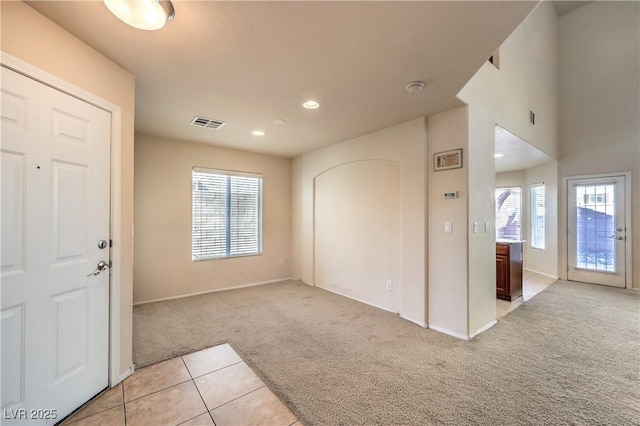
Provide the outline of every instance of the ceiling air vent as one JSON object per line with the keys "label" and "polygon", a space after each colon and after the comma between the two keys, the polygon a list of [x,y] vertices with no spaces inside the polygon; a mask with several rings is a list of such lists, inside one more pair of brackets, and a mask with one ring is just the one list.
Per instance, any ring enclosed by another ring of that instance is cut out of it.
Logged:
{"label": "ceiling air vent", "polygon": [[190,124],[194,126],[208,128],[215,130],[217,130],[224,126],[226,122],[211,119],[203,117],[196,116]]}

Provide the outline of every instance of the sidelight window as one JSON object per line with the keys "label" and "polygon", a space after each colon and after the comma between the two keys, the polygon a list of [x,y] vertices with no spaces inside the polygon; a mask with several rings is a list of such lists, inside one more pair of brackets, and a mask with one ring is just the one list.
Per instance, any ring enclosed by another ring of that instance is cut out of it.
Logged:
{"label": "sidelight window", "polygon": [[537,184],[531,185],[531,198],[530,202],[531,208],[531,247],[539,249],[545,249],[545,186],[542,182],[541,184]]}

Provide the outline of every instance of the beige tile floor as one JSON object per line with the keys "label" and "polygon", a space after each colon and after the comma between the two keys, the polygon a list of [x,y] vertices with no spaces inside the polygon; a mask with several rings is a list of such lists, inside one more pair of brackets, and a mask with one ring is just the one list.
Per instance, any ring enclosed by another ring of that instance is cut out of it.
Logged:
{"label": "beige tile floor", "polygon": [[300,425],[293,413],[276,397],[228,344],[223,344],[169,360],[138,370],[122,383],[104,393],[65,421],[64,425],[82,426],[89,425],[127,426],[144,425],[162,426],[231,425]]}
{"label": "beige tile floor", "polygon": [[496,314],[498,319],[503,317],[510,312],[545,289],[551,284],[557,280],[525,270],[523,273],[523,295],[520,297],[510,302],[505,300],[497,299]]}

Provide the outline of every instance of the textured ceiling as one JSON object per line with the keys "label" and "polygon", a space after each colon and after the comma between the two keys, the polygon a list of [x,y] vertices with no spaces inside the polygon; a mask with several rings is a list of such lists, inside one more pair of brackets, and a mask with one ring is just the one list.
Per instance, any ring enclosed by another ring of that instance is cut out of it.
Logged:
{"label": "textured ceiling", "polygon": [[553,159],[546,154],[500,126],[495,125],[495,153],[504,155],[495,159],[495,169],[496,173],[523,170],[534,167],[553,161]]}
{"label": "textured ceiling", "polygon": [[552,2],[554,6],[558,15],[562,16],[577,9],[590,3],[593,1],[583,1],[571,0],[561,1],[557,0]]}
{"label": "textured ceiling", "polygon": [[[118,21],[100,1],[47,1],[28,4],[134,74],[136,78],[136,132],[180,140],[198,142],[289,157],[457,106],[456,94],[484,62],[532,10],[538,1],[298,2],[270,2],[174,1],[176,16],[163,30],[152,32],[135,30]],[[228,122],[218,131],[189,126],[195,115]],[[404,88],[412,80],[423,80],[426,84],[423,92],[409,95]],[[322,107],[313,111],[304,110],[300,104],[309,97],[318,100]],[[263,137],[252,136],[251,131],[257,129],[267,132]],[[286,124],[275,124],[276,119],[286,120]]]}

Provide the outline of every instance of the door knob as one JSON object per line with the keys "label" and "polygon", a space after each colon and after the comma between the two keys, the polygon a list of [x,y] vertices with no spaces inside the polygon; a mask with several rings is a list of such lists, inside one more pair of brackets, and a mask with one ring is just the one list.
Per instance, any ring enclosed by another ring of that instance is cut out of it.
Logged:
{"label": "door knob", "polygon": [[103,260],[99,261],[95,270],[91,273],[86,276],[88,277],[95,276],[100,274],[103,271],[110,268],[111,266],[111,261],[107,262]]}

